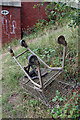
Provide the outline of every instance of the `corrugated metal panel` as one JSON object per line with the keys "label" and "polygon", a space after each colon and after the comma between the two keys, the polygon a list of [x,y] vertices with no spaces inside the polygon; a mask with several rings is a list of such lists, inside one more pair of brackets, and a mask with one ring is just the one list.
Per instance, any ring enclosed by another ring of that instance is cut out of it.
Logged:
{"label": "corrugated metal panel", "polygon": [[80,4],[79,0],[43,0],[46,2],[60,2],[67,3],[68,6],[72,6],[71,7],[80,9]]}
{"label": "corrugated metal panel", "polygon": [[0,5],[5,6],[10,6],[17,7],[21,7],[21,0],[2,0],[2,3],[1,0],[0,1]]}
{"label": "corrugated metal panel", "polygon": [[72,6],[71,7],[80,9],[80,4],[79,0],[21,0],[21,2],[44,2],[42,1],[47,2],[62,2],[67,3],[68,6]]}

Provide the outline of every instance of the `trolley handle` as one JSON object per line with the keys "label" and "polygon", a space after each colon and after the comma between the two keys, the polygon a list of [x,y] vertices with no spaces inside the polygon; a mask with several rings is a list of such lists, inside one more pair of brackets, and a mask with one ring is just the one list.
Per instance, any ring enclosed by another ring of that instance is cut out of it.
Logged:
{"label": "trolley handle", "polygon": [[14,53],[11,47],[9,46],[8,48],[10,53],[13,58],[14,54]]}
{"label": "trolley handle", "polygon": [[20,43],[21,46],[27,48],[28,46],[25,41],[26,40],[21,40]]}
{"label": "trolley handle", "polygon": [[63,46],[67,46],[67,42],[65,41],[65,37],[62,35],[60,35],[57,39],[58,44],[62,44]]}

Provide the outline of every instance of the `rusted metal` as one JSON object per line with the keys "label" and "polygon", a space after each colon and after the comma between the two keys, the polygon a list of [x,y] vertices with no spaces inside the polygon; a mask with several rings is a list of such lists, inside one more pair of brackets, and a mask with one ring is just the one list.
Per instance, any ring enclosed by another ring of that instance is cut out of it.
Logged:
{"label": "rusted metal", "polygon": [[43,82],[41,76],[41,72],[39,64],[37,67],[39,79],[41,88],[43,88]]}
{"label": "rusted metal", "polygon": [[44,88],[46,88],[49,84],[55,80],[56,80],[56,79],[62,72],[63,71],[58,71],[58,72],[51,76],[50,79],[47,79],[49,80],[44,83]]}
{"label": "rusted metal", "polygon": [[62,70],[62,67],[51,67],[46,64],[41,58],[34,53],[31,49],[27,48],[27,50],[29,50],[32,54],[37,56],[37,57],[48,69],[55,70],[55,71]]}
{"label": "rusted metal", "polygon": [[[42,88],[44,88],[49,85],[52,81],[56,79],[56,77],[62,73],[64,67],[65,57],[65,53],[66,47],[65,47],[67,44],[65,40],[64,36],[59,36],[57,40],[58,43],[63,45],[64,46],[63,51],[63,58],[62,67],[51,67],[48,65],[38,56],[29,48],[28,47],[28,46],[24,40],[21,40],[20,42],[21,46],[26,48],[26,50],[19,54],[20,55],[14,56],[14,54],[12,48],[9,48],[10,52],[15,60],[21,68],[25,74],[28,78],[34,85],[35,86],[41,89]],[[44,83],[43,84],[41,73],[40,67],[39,63],[40,65],[39,61],[43,63],[47,68],[48,69],[52,70],[53,71],[58,71],[53,75]],[[23,68],[19,62],[18,62],[17,58],[27,52],[28,51],[33,55],[29,56],[28,61],[29,62],[28,66],[27,66]],[[29,70],[30,70],[30,65],[31,67],[35,73],[37,75],[37,73],[34,67],[33,66],[34,63],[37,67],[38,75],[39,76],[35,76],[32,78],[31,78]],[[33,81],[33,79],[34,77],[34,79],[39,78],[39,82],[37,83]],[[27,69],[28,67],[28,71]],[[40,85],[39,83],[40,81]]]}
{"label": "rusted metal", "polygon": [[[65,57],[67,42],[65,41],[65,37],[61,35],[61,36],[58,37],[57,42],[61,45],[62,43],[63,47],[63,57],[62,66],[60,67],[51,67],[48,65],[38,56],[30,49],[24,40],[21,40],[20,45],[21,43],[21,46],[26,48],[26,50],[19,54],[20,55],[14,56],[14,54],[12,48],[9,48],[9,50],[11,54],[11,55],[20,67],[24,73],[26,75],[24,79],[27,81],[22,81],[21,83],[23,88],[25,87],[26,90],[26,86],[29,91],[30,93],[30,89],[32,94],[32,95],[36,96],[36,99],[38,95],[38,99],[39,99],[45,104],[48,106],[50,106],[49,102],[51,101],[50,99],[48,102],[48,98],[46,97],[49,97],[45,94],[48,88],[48,94],[50,91],[49,89],[51,89],[52,91],[53,87],[56,87],[57,90],[57,87],[60,91],[60,89],[67,94],[67,88],[65,87],[69,87],[69,84],[61,80],[57,80],[57,79],[61,73],[62,74],[64,71]],[[18,62],[17,58],[27,52],[28,50],[32,55],[31,54],[28,58],[28,65],[24,67],[22,67],[22,65]],[[45,69],[40,68],[40,62],[44,64],[45,68]],[[63,90],[61,87],[59,84],[60,84],[63,86]],[[51,87],[50,87],[52,83],[53,83],[52,89]],[[66,93],[65,91],[64,89],[66,89]],[[56,86],[54,85],[55,83],[56,85]],[[58,87],[59,85],[59,89]],[[52,92],[54,92],[53,90]],[[34,67],[35,66],[37,67]]]}
{"label": "rusted metal", "polygon": [[14,53],[11,47],[9,46],[8,48],[10,53],[13,58],[14,54]]}
{"label": "rusted metal", "polygon": [[26,50],[24,51],[18,55],[14,57],[16,57],[17,58],[27,52],[29,50]]}
{"label": "rusted metal", "polygon": [[59,35],[61,36],[58,36],[57,41],[58,43],[63,45],[66,46],[67,46],[67,42],[65,41],[65,37],[63,35]]}
{"label": "rusted metal", "polygon": [[41,88],[41,86],[33,81],[31,78],[26,72],[22,66],[17,60],[15,56],[13,56],[14,59],[23,71],[25,74],[33,84],[40,88]]}
{"label": "rusted metal", "polygon": [[26,40],[21,40],[20,43],[21,46],[27,48],[28,46],[25,41]]}
{"label": "rusted metal", "polygon": [[63,52],[63,57],[62,68],[64,68],[65,60],[65,59],[66,47],[64,47]]}

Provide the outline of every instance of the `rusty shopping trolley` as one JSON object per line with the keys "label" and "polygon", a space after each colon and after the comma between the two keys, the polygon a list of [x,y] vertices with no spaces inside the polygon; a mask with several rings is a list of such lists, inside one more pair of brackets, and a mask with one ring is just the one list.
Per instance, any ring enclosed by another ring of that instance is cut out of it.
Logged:
{"label": "rusty shopping trolley", "polygon": [[[11,55],[20,67],[25,74],[25,78],[24,76],[23,79],[20,80],[20,84],[25,90],[27,89],[30,94],[39,100],[44,104],[50,107],[53,107],[54,105],[53,101],[52,103],[52,99],[56,94],[56,90],[60,91],[62,95],[66,95],[68,92],[72,87],[69,83],[65,82],[62,80],[58,78],[61,74],[62,73],[64,72],[65,54],[67,43],[65,40],[65,37],[61,35],[61,36],[58,37],[57,40],[58,43],[63,45],[63,51],[62,66],[60,67],[51,67],[48,65],[38,56],[30,49],[24,40],[21,40],[20,42],[21,46],[25,48],[26,50],[23,52],[16,56],[15,56],[13,51],[9,46],[9,48]],[[23,67],[22,66],[17,59],[18,57],[23,55],[23,54],[27,52],[28,50],[31,54],[28,58],[28,62],[27,66]],[[40,67],[40,64],[43,63],[45,67],[43,68]]]}

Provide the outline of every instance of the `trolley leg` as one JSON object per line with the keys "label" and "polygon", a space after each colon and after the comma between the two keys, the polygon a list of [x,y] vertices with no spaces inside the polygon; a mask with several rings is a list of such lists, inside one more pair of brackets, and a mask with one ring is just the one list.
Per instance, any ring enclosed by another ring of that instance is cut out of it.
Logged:
{"label": "trolley leg", "polygon": [[50,104],[49,103],[49,102],[45,96],[43,90],[42,91],[42,92],[36,90],[36,91],[39,95],[40,99],[41,102],[46,105],[50,108],[52,108]]}

